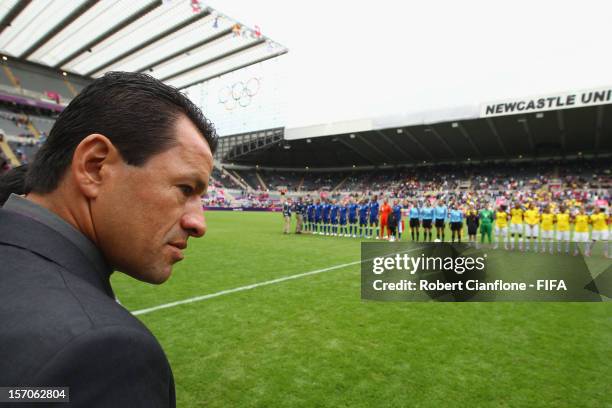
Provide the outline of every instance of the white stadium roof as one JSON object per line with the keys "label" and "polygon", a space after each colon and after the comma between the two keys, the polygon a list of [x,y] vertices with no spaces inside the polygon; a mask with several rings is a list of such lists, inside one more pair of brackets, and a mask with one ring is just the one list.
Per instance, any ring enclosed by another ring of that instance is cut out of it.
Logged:
{"label": "white stadium roof", "polygon": [[3,0],[0,4],[0,53],[51,68],[92,78],[98,77],[109,71],[117,70],[146,72],[177,88],[185,88],[207,80],[286,53],[287,48],[262,35],[257,27],[249,27],[209,7],[202,6],[199,1],[185,0],[139,0],[135,1],[117,0]]}

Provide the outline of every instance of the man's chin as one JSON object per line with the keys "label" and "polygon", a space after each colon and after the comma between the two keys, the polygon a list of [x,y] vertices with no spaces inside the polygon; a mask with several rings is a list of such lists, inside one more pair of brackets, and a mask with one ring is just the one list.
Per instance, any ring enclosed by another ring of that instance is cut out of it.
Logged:
{"label": "man's chin", "polygon": [[153,278],[149,283],[155,284],[159,285],[165,282],[171,277],[173,265],[169,265],[167,266],[166,266],[160,271],[151,278]]}
{"label": "man's chin", "polygon": [[161,268],[153,268],[148,270],[144,273],[140,271],[136,272],[130,272],[126,271],[125,273],[130,276],[140,281],[152,284],[158,285],[163,283],[167,281],[170,277],[172,273],[172,265],[167,265]]}

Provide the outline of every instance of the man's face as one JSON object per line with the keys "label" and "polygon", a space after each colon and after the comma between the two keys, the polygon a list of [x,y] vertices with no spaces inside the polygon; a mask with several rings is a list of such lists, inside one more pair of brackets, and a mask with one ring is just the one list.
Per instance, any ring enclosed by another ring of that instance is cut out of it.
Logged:
{"label": "man's face", "polygon": [[213,159],[210,148],[204,138],[190,120],[183,116],[176,121],[175,130],[176,145],[165,151],[153,156],[141,167],[132,166],[122,162],[109,168],[109,182],[104,185],[100,194],[91,204],[98,244],[112,267],[137,279],[151,283],[162,283],[169,278],[174,264],[183,259],[183,251],[190,236],[201,237],[206,233],[206,227],[200,197],[206,190],[213,164]]}

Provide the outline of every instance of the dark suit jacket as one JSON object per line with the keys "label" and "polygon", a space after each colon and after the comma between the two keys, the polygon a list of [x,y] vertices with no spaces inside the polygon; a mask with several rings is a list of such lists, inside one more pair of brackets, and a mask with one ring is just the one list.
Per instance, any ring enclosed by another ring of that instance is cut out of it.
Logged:
{"label": "dark suit jacket", "polygon": [[[175,407],[175,393],[172,372],[162,348],[146,327],[115,301],[109,282],[109,276],[102,276],[75,245],[51,228],[31,218],[11,211],[0,209],[0,386],[70,386],[70,405],[64,404],[59,406],[87,407]],[[14,406],[22,408],[27,405],[21,403]]]}

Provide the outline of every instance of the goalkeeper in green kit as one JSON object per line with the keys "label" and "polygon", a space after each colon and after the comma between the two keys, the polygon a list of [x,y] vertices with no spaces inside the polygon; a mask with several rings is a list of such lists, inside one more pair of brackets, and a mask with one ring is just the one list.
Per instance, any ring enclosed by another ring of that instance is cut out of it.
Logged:
{"label": "goalkeeper in green kit", "polygon": [[494,218],[494,214],[490,207],[488,203],[485,208],[481,210],[479,215],[480,223],[481,243],[484,243],[485,239],[485,234],[488,238],[489,245],[492,243],[492,226]]}

